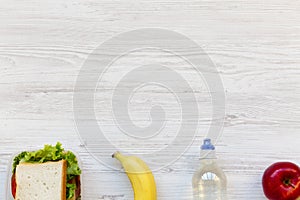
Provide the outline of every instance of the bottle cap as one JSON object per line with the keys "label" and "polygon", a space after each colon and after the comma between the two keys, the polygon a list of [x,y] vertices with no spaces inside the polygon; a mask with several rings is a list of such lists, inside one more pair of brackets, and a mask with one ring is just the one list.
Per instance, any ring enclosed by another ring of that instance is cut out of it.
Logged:
{"label": "bottle cap", "polygon": [[205,139],[204,139],[202,147],[201,145],[201,150],[215,150],[215,146],[211,143],[211,139],[207,138]]}

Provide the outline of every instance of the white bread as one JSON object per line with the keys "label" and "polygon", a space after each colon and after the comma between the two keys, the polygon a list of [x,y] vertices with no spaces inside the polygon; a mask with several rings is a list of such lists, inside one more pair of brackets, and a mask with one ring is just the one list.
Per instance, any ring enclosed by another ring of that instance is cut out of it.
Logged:
{"label": "white bread", "polygon": [[17,186],[16,191],[16,200],[66,200],[66,176],[67,164],[65,160],[54,162],[49,162],[38,164],[22,163],[17,166],[16,171],[16,182]]}

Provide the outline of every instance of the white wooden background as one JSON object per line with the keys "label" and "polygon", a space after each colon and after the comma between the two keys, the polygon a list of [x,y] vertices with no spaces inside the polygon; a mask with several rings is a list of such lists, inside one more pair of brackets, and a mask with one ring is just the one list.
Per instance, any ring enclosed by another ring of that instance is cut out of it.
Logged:
{"label": "white wooden background", "polygon": [[[89,53],[101,43],[118,33],[144,27],[160,27],[180,32],[197,42],[208,54],[217,65],[224,84],[226,96],[226,119],[223,133],[217,145],[218,155],[228,178],[228,191],[229,199],[265,199],[261,187],[261,177],[264,169],[273,162],[280,160],[287,160],[300,164],[300,141],[299,137],[300,115],[300,2],[296,0],[285,1],[275,0],[259,0],[245,1],[241,0],[171,1],[152,0],[148,1],[80,0],[68,0],[64,1],[54,0],[30,0],[26,1],[0,0],[0,177],[0,199],[5,199],[4,195],[8,166],[12,155],[18,151],[60,141],[68,148],[75,150],[82,160],[84,175],[84,188],[85,199],[118,200],[133,199],[132,191],[126,175],[106,167],[95,161],[80,144],[76,131],[72,107],[73,87],[80,68]],[[158,200],[191,199],[191,178],[195,168],[201,137],[199,136],[182,158],[165,169],[155,172],[158,189]]]}

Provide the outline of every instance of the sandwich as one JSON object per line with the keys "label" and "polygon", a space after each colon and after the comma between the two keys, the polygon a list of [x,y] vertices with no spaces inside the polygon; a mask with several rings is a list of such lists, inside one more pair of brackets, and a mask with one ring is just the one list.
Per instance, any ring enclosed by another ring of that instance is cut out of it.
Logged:
{"label": "sandwich", "polygon": [[57,143],[55,146],[45,145],[44,148],[36,151],[23,152],[16,156],[13,161],[13,166],[11,182],[12,196],[17,200],[80,200],[81,196],[81,188],[80,179],[81,171],[75,154],[70,151],[65,151],[62,147],[61,143]]}

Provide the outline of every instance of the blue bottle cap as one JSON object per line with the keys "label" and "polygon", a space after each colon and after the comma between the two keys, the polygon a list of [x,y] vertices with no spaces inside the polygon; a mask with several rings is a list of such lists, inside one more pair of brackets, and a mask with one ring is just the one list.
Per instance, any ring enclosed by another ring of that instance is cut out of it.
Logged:
{"label": "blue bottle cap", "polygon": [[204,139],[202,147],[201,145],[201,150],[215,150],[215,146],[211,143],[211,139],[207,138],[205,139]]}

